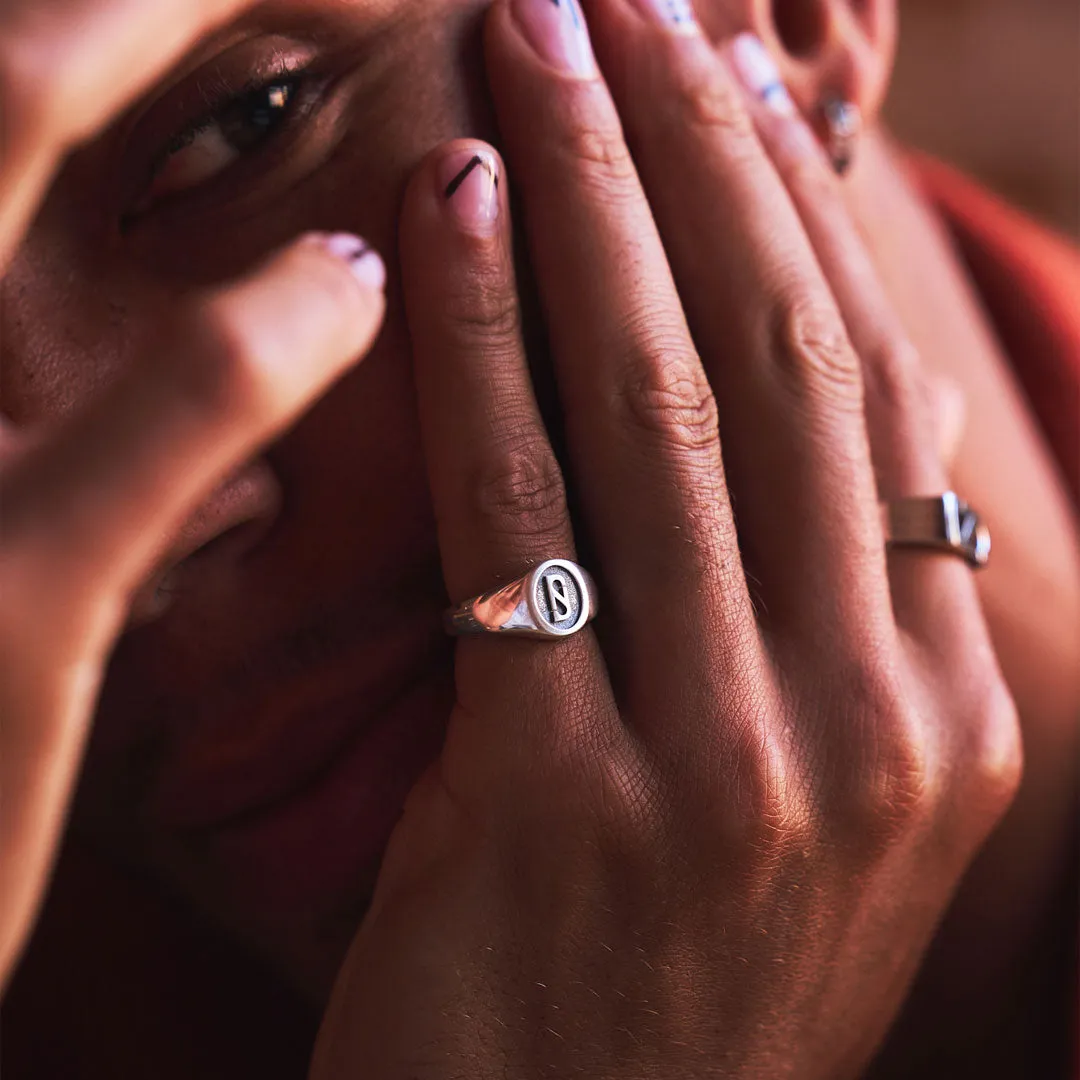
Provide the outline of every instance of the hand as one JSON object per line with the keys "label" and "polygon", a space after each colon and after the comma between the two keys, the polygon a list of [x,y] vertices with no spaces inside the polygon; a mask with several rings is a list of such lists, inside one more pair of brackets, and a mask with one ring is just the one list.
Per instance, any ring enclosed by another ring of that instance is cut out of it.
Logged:
{"label": "hand", "polygon": [[404,206],[402,247],[421,413],[448,590],[456,603],[587,544],[605,605],[595,628],[556,645],[483,637],[460,642],[456,701],[443,756],[413,791],[321,1030],[314,1079],[375,1078],[799,1076],[802,1080],[856,1076],[891,1021],[961,873],[1014,794],[1021,762],[1015,713],[988,640],[968,568],[955,558],[885,551],[878,500],[947,490],[928,388],[810,134],[780,91],[746,98],[732,73],[762,61],[746,38],[725,58],[688,25],[662,25],[629,0],[597,0],[588,7],[609,86],[597,76],[576,6],[544,0],[498,0],[486,25],[489,69],[547,319],[579,516],[571,523],[565,485],[529,379],[510,252],[510,210],[502,163],[491,148],[471,141],[441,148],[417,175]]}
{"label": "hand", "polygon": [[[308,236],[246,279],[186,303],[177,314],[173,348],[126,375],[80,414],[49,430],[0,425],[0,594],[0,781],[4,802],[0,831],[0,987],[6,982],[32,925],[58,841],[105,663],[124,622],[131,594],[164,555],[161,537],[172,535],[221,480],[292,421],[369,347],[382,320],[381,261],[352,236]],[[0,267],[6,266],[63,155],[111,120],[203,34],[247,4],[239,0],[7,0],[0,11],[0,110],[5,146],[0,168]]]}

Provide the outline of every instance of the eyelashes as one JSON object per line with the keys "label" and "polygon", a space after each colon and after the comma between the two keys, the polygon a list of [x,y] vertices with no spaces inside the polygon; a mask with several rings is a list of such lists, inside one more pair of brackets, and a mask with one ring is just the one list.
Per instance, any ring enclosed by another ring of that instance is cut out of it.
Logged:
{"label": "eyelashes", "polygon": [[300,86],[296,78],[269,83],[236,97],[208,117],[175,136],[156,164],[148,196],[151,200],[176,193],[206,182],[245,155],[256,151],[264,143],[273,138],[290,119],[295,109]]}
{"label": "eyelashes", "polygon": [[[176,129],[175,110],[169,127],[158,140],[159,149],[152,153],[141,184],[121,221],[125,231],[162,204],[177,202],[188,196],[201,195],[247,164],[269,170],[274,165],[274,145],[299,132],[315,110],[321,89],[327,82],[280,60],[271,70],[245,82],[228,82],[219,73],[188,88],[187,94],[190,110],[197,118]],[[248,178],[253,185],[259,177],[253,172]]]}

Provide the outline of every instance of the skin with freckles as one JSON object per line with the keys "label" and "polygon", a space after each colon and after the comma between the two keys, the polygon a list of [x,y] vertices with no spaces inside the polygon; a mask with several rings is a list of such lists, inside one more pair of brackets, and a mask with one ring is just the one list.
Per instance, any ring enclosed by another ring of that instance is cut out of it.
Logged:
{"label": "skin with freckles", "polygon": [[[350,231],[384,254],[389,268],[387,319],[375,348],[290,430],[257,456],[241,455],[214,493],[163,534],[154,567],[136,584],[126,632],[111,655],[71,828],[130,862],[147,867],[322,1005],[371,898],[390,833],[416,780],[438,756],[455,699],[452,646],[441,634],[441,608],[465,588],[445,581],[432,504],[432,477],[422,441],[412,353],[425,340],[400,272],[398,223],[409,183],[421,184],[433,147],[461,137],[512,147],[526,214],[539,198],[520,133],[529,130],[527,93],[496,115],[481,38],[486,4],[470,0],[350,2],[275,0],[204,41],[128,112],[66,163],[4,275],[1,387],[5,418],[21,428],[71,417],[95,393],[168,352],[182,305],[249,269],[302,233]],[[930,1000],[993,940],[1001,971],[1038,936],[1060,881],[1078,693],[1069,661],[1077,624],[1076,533],[1057,481],[967,288],[932,222],[906,185],[885,137],[874,133],[843,197],[867,239],[889,298],[865,321],[879,329],[896,317],[930,368],[958,380],[968,395],[969,419],[952,480],[994,523],[1001,561],[982,583],[982,603],[1024,726],[1030,776],[956,904],[964,916],[958,949],[928,975]],[[819,87],[850,79],[871,118],[886,87],[893,12],[878,2],[860,26],[843,3],[838,38],[851,47],[780,67],[797,105],[812,114]],[[547,341],[562,339],[532,280],[553,278],[553,260],[519,232],[517,247],[525,336],[542,412],[560,455],[577,445],[558,408]],[[717,42],[752,24],[777,56],[786,56],[779,34],[753,3],[699,4],[703,29]],[[619,24],[601,19],[593,29],[602,61],[620,56]],[[642,164],[651,202],[658,214],[681,193]],[[1025,867],[1014,893],[986,895],[1000,861]],[[460,187],[476,209],[491,205],[483,169]],[[706,258],[667,233],[664,243],[683,269]],[[803,211],[819,257],[837,231]],[[492,560],[465,579],[475,592],[505,569]],[[467,441],[466,410],[451,416],[454,437]],[[624,116],[630,138],[648,138],[647,124]],[[503,203],[503,221],[521,230],[518,207]],[[740,483],[755,472],[731,450]],[[428,236],[426,250],[461,259]],[[634,96],[610,76],[622,104]],[[1018,603],[1036,589],[1045,604]],[[450,384],[434,400],[453,401]]]}

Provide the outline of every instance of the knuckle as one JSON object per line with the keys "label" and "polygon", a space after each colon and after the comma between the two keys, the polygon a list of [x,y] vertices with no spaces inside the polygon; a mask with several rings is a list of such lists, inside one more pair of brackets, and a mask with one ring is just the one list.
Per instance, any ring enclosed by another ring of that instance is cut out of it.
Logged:
{"label": "knuckle", "polygon": [[844,746],[839,766],[829,781],[826,813],[835,829],[855,843],[858,850],[871,853],[888,849],[913,833],[941,802],[940,772],[931,749],[927,718],[906,692],[898,675],[878,665],[866,665],[860,670],[846,671],[842,688],[839,692],[838,726],[857,735]]}
{"label": "knuckle", "polygon": [[469,350],[509,352],[518,348],[521,335],[520,305],[514,291],[501,279],[494,281],[483,275],[466,280],[447,297],[444,313],[450,331],[461,346]]}
{"label": "knuckle", "polygon": [[873,400],[876,407],[898,416],[928,414],[931,402],[931,389],[918,352],[908,340],[890,340],[881,344],[862,357],[863,375],[867,397]]}
{"label": "knuckle", "polygon": [[734,787],[735,800],[719,806],[721,834],[726,833],[736,849],[744,850],[752,862],[768,864],[814,844],[817,831],[807,789],[799,767],[776,724],[777,709],[766,707],[750,710],[740,726],[731,748],[735,756],[733,764],[739,783]]}
{"label": "knuckle", "polygon": [[689,127],[714,136],[720,135],[729,149],[732,145],[741,146],[749,152],[757,143],[752,121],[742,102],[740,92],[713,64],[704,69],[696,65],[677,65],[673,91],[673,104],[680,128]]}
{"label": "knuckle", "polygon": [[986,683],[968,708],[972,744],[970,752],[964,755],[963,764],[966,774],[962,785],[965,801],[983,821],[996,822],[1011,804],[1017,793],[1023,775],[1024,755],[1018,711],[1014,700],[1003,678],[997,677]]}
{"label": "knuckle", "polygon": [[823,296],[807,296],[781,303],[774,327],[773,357],[782,381],[796,396],[823,398],[836,407],[848,411],[862,412],[864,396],[861,366],[834,303]]}
{"label": "knuckle", "polygon": [[190,345],[169,371],[173,389],[205,415],[237,420],[260,411],[267,406],[267,389],[259,375],[255,345],[244,322],[226,301],[214,298],[197,309],[190,325]]}
{"label": "knuckle", "polygon": [[570,160],[581,182],[613,203],[625,202],[639,194],[637,172],[620,126],[616,121],[597,117],[591,103],[582,101],[569,109],[561,134],[561,150]]}
{"label": "knuckle", "polygon": [[687,354],[684,347],[680,350],[649,350],[649,356],[642,362],[633,364],[632,368],[638,372],[623,389],[623,404],[635,433],[643,435],[648,441],[678,453],[694,454],[717,446],[719,442],[719,422],[716,401],[703,369],[696,355]]}
{"label": "knuckle", "polygon": [[888,845],[908,835],[940,802],[940,783],[930,755],[924,716],[918,710],[906,704],[894,702],[891,708],[879,711],[880,734],[875,766],[868,770],[865,784],[859,794],[861,826],[868,841]]}
{"label": "knuckle", "polygon": [[496,449],[475,473],[469,486],[473,511],[482,527],[498,538],[536,538],[543,544],[547,538],[553,543],[563,540],[569,533],[569,517],[563,476],[550,448],[515,438],[512,444]]}

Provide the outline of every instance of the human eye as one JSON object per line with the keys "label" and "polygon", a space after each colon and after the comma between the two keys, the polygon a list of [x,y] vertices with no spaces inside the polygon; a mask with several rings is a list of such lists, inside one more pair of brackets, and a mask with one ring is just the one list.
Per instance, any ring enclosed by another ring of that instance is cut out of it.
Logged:
{"label": "human eye", "polygon": [[143,197],[143,204],[148,206],[160,199],[188,190],[209,181],[245,156],[257,151],[283,131],[298,111],[298,105],[306,88],[302,77],[281,78],[237,95],[219,108],[178,133],[165,148],[153,165],[150,183]]}
{"label": "human eye", "polygon": [[232,49],[164,93],[133,126],[126,144],[120,226],[125,234],[153,221],[191,222],[286,187],[318,165],[332,147],[340,105],[328,107],[334,95],[333,68],[311,48],[257,40]]}

